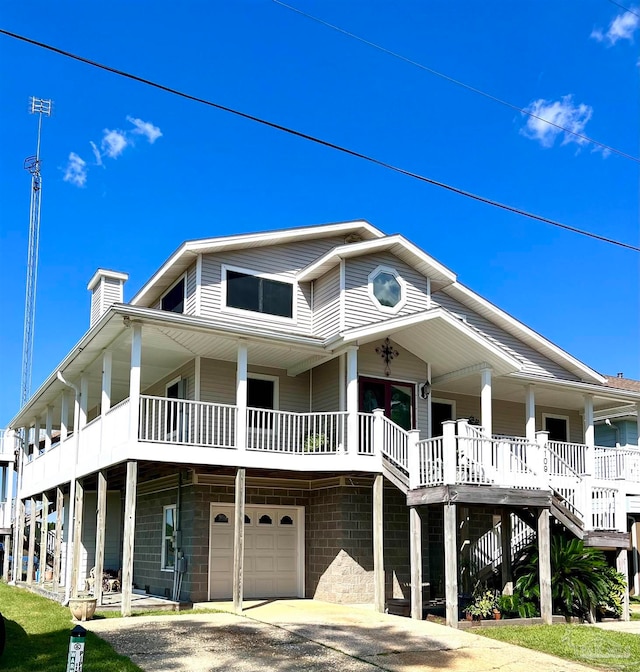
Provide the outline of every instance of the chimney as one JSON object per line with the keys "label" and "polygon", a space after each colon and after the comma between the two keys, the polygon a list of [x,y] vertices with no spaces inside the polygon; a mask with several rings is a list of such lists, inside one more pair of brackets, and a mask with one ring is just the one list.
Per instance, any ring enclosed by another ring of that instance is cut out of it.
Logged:
{"label": "chimney", "polygon": [[622,379],[624,377],[623,372],[618,372],[617,374],[617,378]]}
{"label": "chimney", "polygon": [[123,303],[123,286],[129,276],[125,273],[102,269],[98,269],[89,282],[87,288],[92,294],[91,298],[90,327],[93,327],[110,306],[116,303]]}

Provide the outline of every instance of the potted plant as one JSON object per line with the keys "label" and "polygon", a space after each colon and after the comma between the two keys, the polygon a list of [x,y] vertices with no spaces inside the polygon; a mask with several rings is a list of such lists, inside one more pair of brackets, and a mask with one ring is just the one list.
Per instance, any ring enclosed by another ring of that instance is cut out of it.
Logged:
{"label": "potted plant", "polygon": [[78,595],[69,599],[68,605],[74,620],[84,621],[93,619],[97,604],[97,600],[93,595],[85,593],[79,593]]}
{"label": "potted plant", "polygon": [[306,438],[304,445],[304,453],[315,452],[322,452],[325,448],[327,444],[327,438],[325,434],[319,433],[309,434]]}
{"label": "potted plant", "polygon": [[487,618],[492,615],[494,610],[497,606],[496,597],[493,591],[489,590],[484,590],[476,594],[475,593],[472,603],[467,608],[467,612],[471,614],[474,620],[479,620],[483,618]]}

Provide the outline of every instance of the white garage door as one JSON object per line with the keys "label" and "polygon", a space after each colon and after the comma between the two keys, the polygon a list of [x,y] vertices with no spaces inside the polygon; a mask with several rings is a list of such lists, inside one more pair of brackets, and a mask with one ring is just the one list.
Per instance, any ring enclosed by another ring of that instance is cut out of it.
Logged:
{"label": "white garage door", "polygon": [[[245,506],[244,598],[290,597],[302,597],[302,570],[304,530],[304,509],[300,507]],[[209,599],[232,599],[233,550],[234,530],[233,525],[234,505],[211,503],[210,537]]]}

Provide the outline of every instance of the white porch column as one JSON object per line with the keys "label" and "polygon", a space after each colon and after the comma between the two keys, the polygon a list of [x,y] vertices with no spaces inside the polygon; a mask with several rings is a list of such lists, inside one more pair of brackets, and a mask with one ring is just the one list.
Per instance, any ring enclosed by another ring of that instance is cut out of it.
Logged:
{"label": "white porch column", "polygon": [[130,439],[137,441],[140,415],[140,398],[141,374],[142,325],[138,323],[131,324],[132,334],[130,368],[129,401],[129,410],[130,416],[129,435]]}
{"label": "white porch column", "polygon": [[236,421],[236,448],[239,450],[246,450],[247,442],[247,403],[248,351],[246,341],[239,340],[237,350],[237,368],[236,391],[237,423]]}
{"label": "white porch column", "polygon": [[423,616],[422,573],[422,523],[418,507],[413,506],[409,508],[410,530],[410,564],[411,586],[411,616],[413,619],[422,620]]}
{"label": "white porch column", "polygon": [[584,432],[585,444],[589,447],[595,446],[594,421],[593,399],[593,395],[585,395],[584,400]]}
{"label": "white porch column", "polygon": [[44,584],[45,576],[45,571],[47,567],[47,551],[48,529],[48,525],[47,521],[48,517],[49,502],[47,494],[43,491],[41,502],[41,519],[40,542],[40,548],[38,557],[39,573],[39,584]]}
{"label": "white porch column", "polygon": [[627,585],[626,589],[623,591],[622,608],[622,612],[621,619],[624,621],[630,621],[630,615],[629,593],[628,566],[628,552],[626,548],[617,548],[616,563],[616,570],[624,575]]}
{"label": "white porch column", "polygon": [[353,454],[358,454],[358,347],[351,347],[347,350],[346,375],[346,409],[348,414],[347,423],[348,429],[347,452]]}
{"label": "white porch column", "polygon": [[552,599],[551,576],[551,552],[550,513],[549,509],[541,508],[538,513],[537,528],[537,532],[540,596],[540,602],[541,616],[543,624],[548,625],[552,624]]}
{"label": "white porch column", "polygon": [[346,411],[346,356],[343,354],[338,357],[338,362],[339,370],[338,374],[339,378],[338,391],[339,389],[339,411]]}
{"label": "white porch column", "polygon": [[526,438],[529,443],[535,443],[536,441],[535,393],[534,385],[527,385],[526,390],[525,406],[526,422]]}
{"label": "white porch column", "polygon": [[490,368],[484,368],[481,372],[481,424],[487,437],[492,437],[492,395],[491,380],[492,374]]}
{"label": "white porch column", "polygon": [[[595,439],[594,424],[593,395],[585,395],[584,400],[584,439],[586,447],[585,456],[585,474],[588,477],[595,478]],[[590,516],[590,509],[591,497],[590,490],[591,484],[589,478],[583,479],[583,487],[585,491],[583,494],[585,505],[584,511],[587,516]],[[625,525],[626,523],[626,511],[625,513]]]}
{"label": "white porch column", "polygon": [[123,560],[121,594],[122,592],[121,612],[122,616],[130,616],[133,587],[133,566],[135,531],[135,520],[136,510],[138,465],[137,461],[128,461],[126,475],[123,544]]}
{"label": "white porch column", "polygon": [[66,389],[62,392],[61,401],[61,408],[60,431],[60,443],[66,441],[68,435],[69,407],[69,393]]}
{"label": "white porch column", "polygon": [[41,425],[41,421],[40,417],[36,417],[34,423],[33,446],[33,453],[32,457],[34,458],[38,456],[40,448],[40,439]]}
{"label": "white porch column", "polygon": [[444,538],[445,584],[446,623],[449,627],[458,628],[458,560],[457,556],[458,552],[457,541],[457,515],[455,503],[444,503]]}
{"label": "white porch column", "polygon": [[246,487],[246,472],[244,468],[238,468],[236,472],[235,483],[234,531],[233,577],[232,582],[233,606],[235,613],[242,613],[243,597],[244,559],[245,509]]}
{"label": "white porch column", "polygon": [[45,441],[44,448],[45,452],[51,448],[52,440],[53,413],[53,409],[51,405],[46,406],[45,429]]}
{"label": "white porch column", "polygon": [[87,423],[88,404],[89,388],[89,380],[87,374],[83,373],[80,380],[80,395],[79,418],[79,429],[81,432]]}
{"label": "white porch column", "polygon": [[105,350],[103,354],[102,375],[101,406],[101,415],[103,415],[111,409],[111,391],[112,369],[112,350]]}

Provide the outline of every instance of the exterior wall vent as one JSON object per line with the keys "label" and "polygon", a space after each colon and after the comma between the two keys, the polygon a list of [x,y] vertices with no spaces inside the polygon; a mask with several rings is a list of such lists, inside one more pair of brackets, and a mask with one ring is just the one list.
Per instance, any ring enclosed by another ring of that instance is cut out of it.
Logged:
{"label": "exterior wall vent", "polygon": [[363,239],[361,235],[357,233],[354,232],[349,234],[345,237],[344,242],[346,244],[358,243],[363,241]]}
{"label": "exterior wall vent", "polygon": [[125,273],[102,269],[98,269],[89,282],[87,288],[91,293],[90,327],[93,327],[100,318],[108,309],[112,305],[118,303],[123,303],[123,287],[129,276]]}

